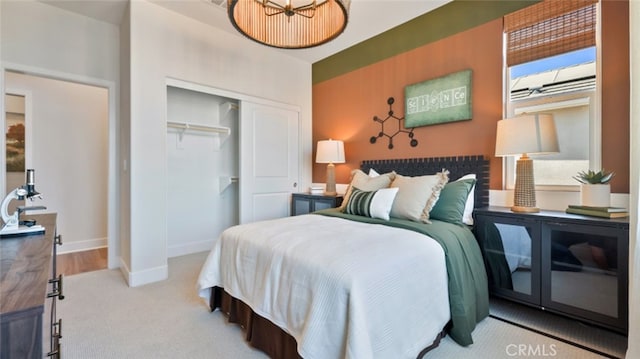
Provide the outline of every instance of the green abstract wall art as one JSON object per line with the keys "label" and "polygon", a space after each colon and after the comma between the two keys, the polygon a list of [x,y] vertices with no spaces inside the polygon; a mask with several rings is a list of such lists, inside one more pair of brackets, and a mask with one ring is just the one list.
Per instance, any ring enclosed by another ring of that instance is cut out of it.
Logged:
{"label": "green abstract wall art", "polygon": [[472,115],[471,97],[472,81],[472,70],[469,69],[415,84],[410,85],[405,87],[405,127],[410,128],[471,119]]}

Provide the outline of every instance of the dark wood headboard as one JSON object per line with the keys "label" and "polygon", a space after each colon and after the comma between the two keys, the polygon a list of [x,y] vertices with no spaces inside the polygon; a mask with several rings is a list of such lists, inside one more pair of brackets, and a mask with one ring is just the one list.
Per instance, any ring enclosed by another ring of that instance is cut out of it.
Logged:
{"label": "dark wood headboard", "polygon": [[474,203],[475,208],[485,207],[489,205],[489,160],[480,155],[474,156],[443,157],[423,158],[399,159],[375,160],[366,160],[361,163],[361,169],[366,173],[372,168],[379,173],[383,173],[394,171],[399,174],[407,176],[411,176],[430,175],[445,169],[449,171],[449,177],[451,182],[467,174],[475,173],[477,178]]}

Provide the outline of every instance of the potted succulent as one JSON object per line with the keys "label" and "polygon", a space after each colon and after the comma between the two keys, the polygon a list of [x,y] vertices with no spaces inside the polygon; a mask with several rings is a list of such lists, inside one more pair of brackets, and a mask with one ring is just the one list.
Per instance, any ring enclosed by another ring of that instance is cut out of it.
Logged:
{"label": "potted succulent", "polygon": [[602,207],[610,207],[610,182],[616,173],[602,169],[598,171],[589,170],[587,171],[580,171],[576,176],[572,177],[581,183],[581,205],[585,206]]}

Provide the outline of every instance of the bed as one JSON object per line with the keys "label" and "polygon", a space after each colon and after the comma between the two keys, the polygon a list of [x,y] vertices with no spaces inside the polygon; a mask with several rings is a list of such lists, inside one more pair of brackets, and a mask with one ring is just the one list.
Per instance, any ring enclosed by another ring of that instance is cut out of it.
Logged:
{"label": "bed", "polygon": [[[248,343],[275,358],[415,358],[438,346],[442,337],[448,334],[463,347],[472,343],[472,332],[476,324],[488,315],[487,279],[481,252],[471,230],[471,209],[488,205],[488,161],[481,156],[453,157],[366,161],[354,173],[342,207],[303,215],[234,226],[224,231],[209,254],[198,279],[198,294],[206,300],[212,311],[220,308],[231,322],[238,323],[245,329]],[[420,210],[411,205],[412,201],[421,203]]]}

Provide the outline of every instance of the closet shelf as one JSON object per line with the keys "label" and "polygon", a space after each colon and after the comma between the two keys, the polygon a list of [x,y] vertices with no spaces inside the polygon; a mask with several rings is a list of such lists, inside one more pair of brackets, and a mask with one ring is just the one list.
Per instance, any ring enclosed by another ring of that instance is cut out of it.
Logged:
{"label": "closet shelf", "polygon": [[166,125],[170,128],[180,129],[184,131],[191,130],[195,131],[199,131],[213,133],[217,133],[226,135],[230,135],[231,129],[227,127],[219,126],[213,126],[197,124],[184,123],[168,121]]}

